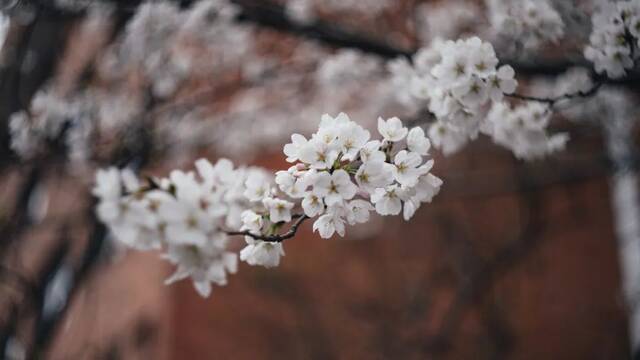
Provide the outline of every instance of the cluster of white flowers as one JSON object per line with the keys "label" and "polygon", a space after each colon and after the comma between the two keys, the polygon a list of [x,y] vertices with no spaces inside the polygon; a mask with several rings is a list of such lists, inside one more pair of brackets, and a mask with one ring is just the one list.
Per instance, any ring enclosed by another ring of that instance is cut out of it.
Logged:
{"label": "cluster of white flowers", "polygon": [[[499,61],[491,44],[474,37],[466,40],[448,41],[435,40],[430,47],[421,49],[414,57],[411,65],[406,59],[397,59],[389,65],[392,84],[400,101],[416,109],[427,108],[437,120],[429,127],[428,135],[434,146],[439,149],[446,155],[456,152],[481,133],[491,137],[494,142],[512,151],[516,157],[528,160],[540,158],[563,149],[568,139],[566,134],[547,135],[547,128],[552,112],[547,104],[536,102],[514,108],[504,101],[504,94],[513,94],[517,86],[514,70],[508,65],[498,66]],[[581,84],[579,91],[587,91],[586,84]]]}
{"label": "cluster of white flowers", "polygon": [[118,79],[124,76],[132,69],[144,71],[144,77],[152,81],[151,87],[154,95],[163,97],[169,95],[175,90],[177,83],[186,76],[187,68],[186,64],[172,55],[167,44],[172,43],[176,33],[184,21],[184,15],[176,5],[166,2],[151,3],[147,2],[140,5],[133,17],[126,27],[122,41],[113,46],[103,59],[99,69],[107,79]]}
{"label": "cluster of white flowers", "polygon": [[[11,135],[11,148],[19,155],[24,158],[31,158],[44,150],[43,145],[48,142],[57,142],[61,144],[66,141],[72,153],[75,148],[83,145],[83,143],[74,141],[79,131],[88,132],[87,128],[90,124],[85,119],[86,113],[91,111],[91,104],[78,97],[63,98],[50,89],[45,89],[37,92],[31,103],[29,111],[22,111],[12,114],[9,120],[9,127]],[[79,125],[72,128],[72,124]]]}
{"label": "cluster of white flowers", "polygon": [[564,22],[560,15],[548,0],[487,0],[487,5],[489,12],[489,19],[492,26],[492,30],[496,32],[497,37],[509,42],[516,42],[526,49],[533,49],[537,48],[541,45],[550,42],[556,42],[564,36]]}
{"label": "cluster of white flowers", "polygon": [[150,180],[146,186],[129,170],[112,168],[97,171],[93,193],[99,200],[96,209],[98,217],[118,240],[130,248],[141,250],[163,249],[165,258],[177,266],[177,270],[167,283],[191,277],[198,292],[204,296],[210,295],[211,283],[225,285],[228,274],[237,270],[237,255],[229,249],[229,235],[243,235],[247,244],[240,252],[240,259],[251,265],[270,267],[278,266],[284,253],[282,228],[290,223],[290,238],[306,218],[316,218],[312,228],[324,238],[330,238],[336,233],[344,237],[346,223],[352,225],[369,221],[371,210],[383,215],[397,215],[403,212],[404,219],[409,220],[422,203],[430,202],[440,189],[443,181],[432,174],[433,160],[424,161],[431,145],[421,128],[406,129],[398,118],[378,119],[378,128],[383,140],[370,140],[370,133],[342,113],[336,117],[323,115],[318,132],[308,139],[298,134],[292,135],[292,142],[283,148],[288,161],[297,163],[285,171],[278,171],[275,176],[260,168],[234,168],[230,160],[222,159],[214,165],[203,159],[196,161],[196,172],[172,171],[168,178]]}
{"label": "cluster of white flowers", "polygon": [[[138,7],[134,16],[127,26],[122,42],[113,47],[102,64],[101,70],[107,77],[115,79],[126,74],[127,71],[143,71],[146,79],[151,82],[151,89],[155,97],[162,98],[172,95],[192,71],[201,68],[214,68],[235,61],[246,52],[251,42],[246,27],[235,25],[234,19],[238,11],[237,6],[226,0],[200,0],[187,9],[182,9],[170,2],[145,2]],[[204,59],[203,55],[208,53],[217,55]]]}
{"label": "cluster of white flowers", "polygon": [[558,97],[565,95],[574,95],[588,92],[595,86],[589,70],[582,67],[574,67],[569,69],[557,78],[556,77],[552,92]]}
{"label": "cluster of white flowers", "polygon": [[349,49],[345,49],[327,57],[320,65],[316,73],[316,79],[321,84],[333,84],[346,81],[366,79],[373,74],[381,70],[380,61],[377,59],[366,55],[358,51]]}
{"label": "cluster of white flowers", "polygon": [[633,0],[629,1],[618,1],[614,3],[602,3],[600,10],[594,13],[592,17],[593,28],[590,38],[590,44],[585,49],[584,54],[586,58],[594,63],[595,70],[599,73],[605,73],[612,78],[619,78],[624,76],[628,70],[633,68],[640,54],[637,50],[640,45],[640,0]]}
{"label": "cluster of white flowers", "polygon": [[192,278],[196,289],[203,296],[208,296],[211,290],[211,284],[224,285],[227,281],[227,273],[234,273],[237,268],[237,255],[227,250],[228,237],[223,229],[239,225],[241,213],[247,205],[244,195],[245,188],[242,181],[247,172],[260,171],[255,169],[234,169],[231,161],[223,159],[213,165],[202,158],[196,162],[197,174],[191,172],[173,171],[168,178],[153,180],[154,186],[145,185],[128,169],[120,170],[113,168],[97,171],[93,193],[99,200],[96,210],[99,219],[105,223],[116,238],[128,247],[140,250],[165,249],[164,257],[177,266],[177,270],[166,282],[170,283],[188,277]]}
{"label": "cluster of white flowers", "polygon": [[548,105],[536,102],[531,102],[521,106],[513,108],[505,103],[495,103],[488,115],[482,131],[491,137],[498,144],[512,151],[517,158],[531,160],[544,157],[550,154],[564,149],[569,137],[567,133],[560,133],[549,135],[547,131],[552,112]]}
{"label": "cluster of white flowers", "polygon": [[[160,148],[184,133],[167,135],[161,131],[165,126],[175,129],[175,116],[163,117],[145,113],[145,106],[151,98],[156,103],[178,102],[176,90],[192,75],[207,72],[212,75],[238,67],[241,63],[237,58],[247,53],[251,43],[247,26],[235,22],[238,7],[227,0],[201,0],[188,7],[183,8],[166,1],[147,1],[137,7],[122,36],[106,49],[104,56],[99,57],[95,65],[97,81],[89,89],[82,91],[61,86],[50,86],[39,92],[32,100],[29,110],[12,114],[10,124],[12,149],[23,158],[30,158],[39,153],[54,140],[66,143],[68,155],[74,166],[87,164],[93,155],[99,155],[95,147],[114,137],[129,138],[128,133],[148,116],[153,117],[154,125],[146,127],[154,137],[155,144]],[[100,12],[102,2],[91,2],[83,24],[78,31],[90,37],[92,31],[108,31],[110,11]],[[195,143],[192,139],[184,137],[175,140],[183,145]],[[97,30],[90,25],[99,20],[103,28]]]}
{"label": "cluster of white flowers", "polygon": [[398,118],[378,119],[378,130],[383,140],[370,140],[370,133],[342,113],[335,117],[323,115],[319,129],[309,140],[298,134],[292,135],[292,143],[286,145],[284,151],[289,162],[298,162],[286,171],[277,172],[276,180],[281,190],[291,197],[301,199],[305,216],[318,218],[312,227],[324,238],[330,238],[335,232],[344,237],[346,222],[351,225],[368,221],[370,211],[374,210],[381,215],[398,215],[401,211],[406,220],[410,219],[422,202],[429,202],[438,192],[443,181],[430,173],[434,160],[423,161],[431,145],[421,128],[406,129]]}
{"label": "cluster of white flowers", "polygon": [[435,115],[437,122],[430,127],[429,135],[435,146],[447,154],[456,151],[470,139],[476,137],[485,120],[491,103],[503,101],[504,94],[510,94],[515,91],[517,84],[514,71],[509,65],[498,67],[498,59],[491,44],[474,37],[466,40],[450,41],[434,41],[431,47],[422,49],[415,55],[412,66],[405,60],[398,60],[390,66],[395,87],[404,87],[403,97],[417,99],[428,106],[429,111]]}

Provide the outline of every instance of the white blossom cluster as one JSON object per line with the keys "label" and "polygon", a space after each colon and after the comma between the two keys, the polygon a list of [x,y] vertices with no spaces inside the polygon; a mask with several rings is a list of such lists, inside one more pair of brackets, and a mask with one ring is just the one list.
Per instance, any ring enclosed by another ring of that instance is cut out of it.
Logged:
{"label": "white blossom cluster", "polygon": [[430,47],[422,49],[415,55],[411,64],[404,59],[396,60],[390,64],[389,69],[392,74],[391,81],[399,100],[416,108],[427,108],[434,116],[436,120],[429,128],[428,135],[433,144],[446,155],[456,152],[481,133],[491,137],[494,142],[512,151],[516,157],[528,160],[537,159],[563,149],[568,139],[567,133],[548,135],[547,128],[552,112],[548,105],[538,102],[534,102],[514,108],[504,101],[504,94],[513,94],[517,86],[514,70],[508,65],[498,66],[499,61],[492,46],[475,37],[466,40],[448,41],[435,40]]}
{"label": "white blossom cluster", "polygon": [[635,62],[640,55],[638,48],[640,44],[640,0],[635,0],[629,1],[618,1],[614,3],[606,3],[602,4],[599,11],[595,12],[592,17],[593,28],[589,39],[590,43],[584,50],[585,57],[594,63],[595,70],[599,73],[606,73],[609,78],[619,78],[624,76],[626,72],[635,66]]}
{"label": "white blossom cluster", "polygon": [[476,137],[485,120],[492,103],[502,101],[504,94],[512,94],[517,86],[514,70],[508,65],[498,67],[498,59],[491,44],[474,37],[465,40],[451,41],[434,41],[431,47],[422,49],[416,54],[411,65],[405,60],[397,60],[389,66],[393,75],[392,80],[395,87],[405,89],[400,93],[406,102],[414,99],[428,106],[429,111],[434,114],[437,120],[429,130],[429,136],[435,146],[447,154],[453,153],[462,147],[468,140]]}
{"label": "white blossom cluster", "polygon": [[380,71],[380,62],[376,59],[365,55],[358,51],[347,49],[343,49],[334,54],[329,56],[321,63],[316,72],[316,78],[319,83],[324,85],[333,84],[350,80],[360,80],[365,79]]}
{"label": "white blossom cluster", "polygon": [[180,56],[175,56],[168,44],[175,42],[175,37],[180,27],[184,23],[185,13],[181,12],[177,6],[167,2],[152,3],[148,2],[140,5],[131,21],[127,25],[122,42],[111,51],[103,65],[102,70],[107,76],[114,77],[124,76],[128,70],[138,68],[144,72],[144,78],[151,80],[151,91],[155,96],[164,97],[171,95],[177,87],[180,81],[187,77],[188,65]]}
{"label": "white blossom cluster", "polygon": [[222,68],[223,65],[234,63],[248,51],[251,42],[247,28],[236,24],[234,20],[239,8],[227,0],[200,0],[187,9],[181,9],[173,3],[164,1],[156,2],[147,1],[138,7],[134,16],[128,24],[122,41],[111,49],[101,67],[104,76],[113,79],[117,79],[131,71],[143,70],[144,78],[151,82],[151,92],[158,98],[164,98],[174,94],[181,82],[187,79],[188,75],[197,70],[203,71]]}
{"label": "white blossom cluster", "polygon": [[557,96],[562,96],[566,94],[573,95],[589,92],[594,86],[594,83],[589,70],[582,67],[574,67],[567,70],[566,72],[555,79],[555,83],[551,91]]}
{"label": "white blossom cluster", "polygon": [[17,154],[26,159],[34,157],[44,150],[44,143],[51,143],[68,144],[69,152],[72,157],[77,153],[85,154],[84,148],[91,132],[90,120],[86,118],[87,114],[92,112],[92,105],[80,97],[63,98],[50,89],[44,89],[35,94],[28,111],[21,111],[10,115],[9,126],[11,137],[11,147]]}
{"label": "white blossom cluster", "polygon": [[564,149],[569,137],[567,133],[560,133],[549,135],[547,131],[552,112],[548,105],[536,102],[530,102],[524,105],[514,108],[502,102],[494,104],[481,131],[492,137],[494,142],[511,150],[517,158],[528,160],[542,158],[550,154]]}
{"label": "white blossom cluster", "polygon": [[378,131],[382,136],[383,140],[372,140],[369,132],[354,122],[342,112],[335,118],[328,115],[323,116],[318,130],[310,139],[298,134],[292,135],[292,143],[286,145],[284,151],[288,162],[297,163],[286,171],[276,173],[276,180],[281,190],[291,197],[302,199],[302,206],[305,215],[311,218],[318,217],[313,226],[314,231],[318,231],[321,237],[328,238],[336,233],[344,237],[346,223],[352,225],[369,221],[369,212],[374,210],[381,215],[397,215],[403,212],[404,219],[409,220],[423,202],[429,202],[438,192],[443,181],[430,173],[434,160],[425,161],[424,157],[428,155],[430,143],[421,128],[406,129],[398,118],[378,119]]}
{"label": "white blossom cluster", "polygon": [[203,296],[208,296],[211,290],[211,284],[226,285],[228,273],[235,273],[237,269],[237,255],[228,249],[229,240],[225,229],[239,229],[244,217],[241,213],[251,205],[245,194],[251,190],[245,187],[244,179],[254,179],[256,174],[267,177],[266,171],[256,168],[245,168],[235,169],[229,160],[221,159],[214,165],[202,158],[195,163],[197,173],[174,170],[168,178],[154,180],[155,187],[146,186],[128,169],[120,170],[113,168],[97,171],[93,193],[99,200],[96,210],[99,219],[106,224],[113,235],[128,247],[139,250],[164,249],[164,257],[177,266],[177,271],[168,279],[167,283],[191,277],[198,292]]}
{"label": "white blossom cluster", "polygon": [[[172,141],[190,145],[198,133],[189,138],[173,139],[186,133],[173,131],[163,132],[166,128],[176,129],[176,114],[166,117],[150,115],[145,107],[149,103],[180,101],[174,97],[192,75],[200,76],[204,72],[214,76],[239,66],[239,58],[247,53],[251,44],[247,27],[236,22],[237,6],[226,0],[202,0],[185,9],[166,1],[147,1],[137,7],[122,36],[111,45],[95,65],[97,80],[92,87],[83,91],[50,86],[42,90],[33,98],[28,111],[22,111],[12,115],[10,123],[12,149],[23,158],[31,158],[55,140],[67,145],[67,151],[73,165],[84,165],[98,152],[93,148],[110,141],[115,137],[122,139],[130,138],[131,129],[139,127],[141,122],[151,117],[154,122],[146,127],[153,135],[156,146],[161,147]],[[108,31],[110,11],[100,12],[99,1],[89,6],[85,22],[78,30],[89,37],[92,31]],[[103,26],[96,30],[92,25],[97,18]],[[203,122],[190,122],[190,129]]]}
{"label": "white blossom cluster", "polygon": [[535,49],[546,43],[559,41],[564,35],[564,23],[562,18],[553,6],[548,0],[487,0],[487,5],[489,13],[489,20],[498,38],[502,39],[506,42],[516,42],[526,49]]}

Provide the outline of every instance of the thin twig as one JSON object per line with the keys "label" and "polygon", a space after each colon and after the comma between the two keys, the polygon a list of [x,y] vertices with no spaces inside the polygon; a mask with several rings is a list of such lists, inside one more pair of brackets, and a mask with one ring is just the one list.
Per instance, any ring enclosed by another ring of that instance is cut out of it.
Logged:
{"label": "thin twig", "polygon": [[587,98],[596,95],[604,83],[600,82],[596,82],[590,89],[586,91],[582,91],[575,93],[568,93],[557,97],[549,98],[537,97],[519,94],[508,94],[505,96],[520,100],[531,101],[545,103],[553,107],[559,102],[565,100],[571,100],[579,98]]}
{"label": "thin twig", "polygon": [[241,231],[230,231],[224,232],[228,235],[233,236],[248,236],[256,240],[264,241],[265,242],[280,243],[295,236],[300,226],[305,220],[309,219],[309,216],[304,215],[293,216],[298,218],[287,232],[282,234],[268,235],[260,235],[251,233],[249,230]]}

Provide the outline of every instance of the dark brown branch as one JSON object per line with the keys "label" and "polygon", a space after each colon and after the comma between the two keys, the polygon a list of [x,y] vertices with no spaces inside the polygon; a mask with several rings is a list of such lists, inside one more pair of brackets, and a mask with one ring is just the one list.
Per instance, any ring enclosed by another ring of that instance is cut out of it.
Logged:
{"label": "dark brown branch", "polygon": [[256,240],[264,241],[265,242],[280,243],[295,236],[300,226],[305,220],[309,219],[309,217],[305,215],[295,215],[292,217],[297,217],[297,219],[286,233],[281,234],[269,235],[260,235],[252,233],[248,230],[244,231],[227,231],[226,234],[232,236],[248,236]]}
{"label": "dark brown branch", "polygon": [[[417,49],[403,49],[378,39],[370,38],[352,31],[347,30],[335,24],[319,20],[306,24],[301,24],[288,17],[283,7],[270,1],[238,0],[231,0],[242,8],[238,19],[274,29],[291,34],[319,41],[327,45],[340,48],[353,48],[369,54],[377,55],[387,59],[402,57],[410,59],[416,53]],[[574,67],[581,67],[589,69],[594,79],[598,82],[621,85],[636,89],[640,88],[640,72],[636,71],[628,72],[627,76],[620,79],[610,79],[605,76],[596,73],[591,63],[582,58],[554,60],[550,59],[530,61],[526,61],[501,57],[503,64],[512,66],[518,74],[529,76],[546,76],[551,77],[559,75]]]}
{"label": "dark brown branch", "polygon": [[[254,24],[286,33],[318,41],[326,45],[338,48],[351,48],[387,59],[402,57],[410,59],[418,49],[405,49],[399,48],[383,40],[372,38],[327,21],[318,20],[308,23],[301,23],[296,21],[288,16],[283,6],[272,1],[240,0],[230,0],[241,8],[237,21]],[[640,71],[631,71],[624,77],[620,79],[610,79],[605,76],[596,73],[591,63],[582,58],[558,59],[541,59],[530,61],[501,57],[503,64],[511,65],[518,74],[525,76],[545,76],[552,77],[557,76],[574,67],[588,68],[596,81],[608,84],[623,85],[629,88],[640,89]],[[137,0],[132,1],[110,0],[121,12],[133,13],[141,2]],[[32,3],[40,7],[53,7],[48,2],[41,0],[31,0]],[[193,0],[173,0],[183,5],[188,5],[194,2]]]}
{"label": "dark brown branch", "polygon": [[566,100],[571,100],[581,98],[586,98],[594,96],[598,93],[603,84],[602,82],[596,82],[590,89],[586,91],[582,91],[575,93],[570,93],[555,97],[550,98],[538,97],[531,96],[518,94],[506,94],[505,96],[516,99],[526,101],[532,101],[536,102],[545,103],[553,107],[559,102]]}

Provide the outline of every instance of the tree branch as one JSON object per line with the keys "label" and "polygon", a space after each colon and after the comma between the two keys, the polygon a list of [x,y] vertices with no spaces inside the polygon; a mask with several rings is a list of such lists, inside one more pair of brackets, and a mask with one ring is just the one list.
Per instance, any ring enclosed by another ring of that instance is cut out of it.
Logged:
{"label": "tree branch", "polygon": [[559,102],[565,100],[572,100],[578,98],[587,98],[596,95],[602,86],[604,82],[596,82],[590,89],[586,91],[582,91],[575,93],[570,93],[555,97],[547,98],[530,96],[518,94],[517,93],[511,94],[506,94],[505,96],[520,100],[528,101],[532,101],[536,102],[545,103],[552,107],[556,105]]}
{"label": "tree branch", "polygon": [[230,231],[224,232],[228,235],[233,236],[248,236],[256,240],[264,241],[265,242],[280,243],[295,236],[300,226],[305,220],[309,219],[309,217],[305,215],[295,215],[292,217],[297,217],[297,219],[286,233],[273,235],[259,235],[251,233],[249,230],[241,231]]}
{"label": "tree branch", "polygon": [[[349,31],[331,23],[319,20],[306,24],[302,24],[288,17],[283,6],[268,1],[238,0],[231,0],[242,8],[238,20],[257,24],[291,34],[319,41],[327,45],[340,48],[344,47],[351,48],[387,59],[402,57],[410,59],[419,49],[402,49],[386,42],[364,36],[355,32]],[[596,73],[591,63],[582,58],[576,59],[545,60],[525,61],[501,57],[503,64],[512,66],[518,74],[530,76],[557,76],[574,67],[581,67],[589,69],[594,80],[599,83],[622,85],[636,89],[640,89],[640,72],[636,71],[628,72],[627,76],[620,79],[612,79]]]}
{"label": "tree branch", "polygon": [[[283,6],[270,0],[257,1],[253,0],[229,0],[239,7],[238,21],[254,24],[286,33],[318,41],[332,47],[356,49],[366,53],[379,56],[385,59],[391,59],[401,57],[411,59],[418,49],[402,49],[386,41],[369,37],[327,21],[317,20],[307,23],[298,22],[288,16]],[[512,66],[518,74],[525,76],[544,76],[551,77],[559,75],[574,67],[581,67],[589,69],[595,81],[608,84],[621,85],[640,91],[640,71],[636,70],[628,72],[626,76],[620,79],[610,79],[604,75],[597,74],[591,63],[583,58],[555,59],[538,59],[530,61],[500,57],[503,64]],[[126,1],[118,0],[107,0],[114,4],[118,10],[122,12],[133,13],[140,4],[139,0]],[[42,7],[53,7],[42,0],[31,0],[32,4]],[[191,4],[195,0],[172,0],[183,6]]]}

